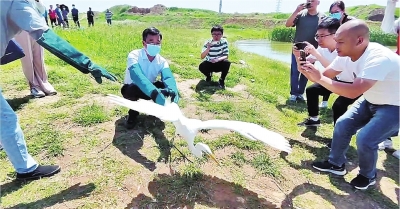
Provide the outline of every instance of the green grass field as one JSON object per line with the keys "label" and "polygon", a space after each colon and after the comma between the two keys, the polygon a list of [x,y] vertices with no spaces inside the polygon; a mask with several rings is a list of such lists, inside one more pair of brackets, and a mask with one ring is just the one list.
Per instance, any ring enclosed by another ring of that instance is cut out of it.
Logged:
{"label": "green grass field", "polygon": [[[265,39],[270,36],[268,31],[255,28],[243,30],[227,27],[225,34],[231,44],[230,61],[244,60],[247,65],[233,64],[226,80],[227,90],[222,90],[204,84],[202,75],[197,69],[202,44],[210,37],[209,29],[193,29],[186,25],[170,26],[155,22],[126,21],[115,23],[110,27],[98,22],[95,27],[82,30],[56,30],[57,33],[119,78],[119,83],[106,81],[100,85],[87,75],[83,74],[47,52],[45,58],[50,81],[59,93],[59,95],[32,100],[19,61],[1,67],[0,83],[3,93],[17,113],[31,154],[42,164],[55,163],[62,166],[62,172],[53,177],[31,182],[14,182],[14,171],[4,152],[0,152],[1,208],[189,208],[373,208],[398,208],[399,161],[383,151],[379,151],[378,172],[378,185],[370,190],[363,192],[353,190],[348,183],[357,173],[357,156],[354,138],[348,153],[349,163],[347,167],[350,173],[343,178],[338,178],[317,172],[311,168],[311,161],[325,159],[330,151],[324,145],[332,139],[332,124],[331,106],[321,112],[323,125],[317,131],[296,126],[307,116],[305,103],[287,104],[289,93],[289,70],[288,65],[259,56],[239,51],[233,44],[238,39]],[[168,144],[174,133],[173,125],[145,115],[140,115],[140,122],[136,129],[128,131],[123,126],[123,121],[128,109],[116,106],[108,102],[104,95],[110,93],[120,95],[120,89],[124,74],[127,54],[132,50],[141,47],[141,31],[151,25],[157,26],[163,33],[164,37],[161,54],[167,58],[176,77],[181,96],[180,107],[187,116],[204,120],[216,118],[253,122],[284,135],[293,147],[294,152],[287,156],[257,142],[252,142],[233,132],[212,130],[198,135],[196,141],[207,142],[221,163],[220,167],[210,160],[195,160],[182,139],[176,137],[175,145],[195,163],[186,162],[175,149],[169,149]],[[337,96],[331,95],[330,106]],[[393,140],[398,148],[398,137]],[[213,79],[219,79],[218,74]]]}

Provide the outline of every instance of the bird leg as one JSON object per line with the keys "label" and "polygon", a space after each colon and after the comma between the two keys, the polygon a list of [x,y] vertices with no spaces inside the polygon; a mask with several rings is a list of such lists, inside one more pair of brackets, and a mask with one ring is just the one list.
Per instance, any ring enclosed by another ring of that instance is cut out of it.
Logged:
{"label": "bird leg", "polygon": [[[170,144],[170,148],[172,148],[172,147],[176,149],[181,155],[184,159],[185,161],[185,159],[192,163],[194,163],[188,159],[174,144],[173,141],[174,143],[175,136],[171,139]],[[171,155],[172,155],[170,152],[170,163],[172,162],[172,158]]]}

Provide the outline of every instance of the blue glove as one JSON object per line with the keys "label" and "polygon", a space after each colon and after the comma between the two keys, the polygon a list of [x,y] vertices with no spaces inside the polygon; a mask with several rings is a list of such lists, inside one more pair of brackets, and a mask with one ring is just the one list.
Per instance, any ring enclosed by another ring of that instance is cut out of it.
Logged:
{"label": "blue glove", "polygon": [[165,101],[166,101],[165,97],[162,92],[158,89],[154,89],[151,93],[151,99],[156,103],[160,105],[164,105],[163,106],[165,105]]}
{"label": "blue glove", "polygon": [[171,101],[175,103],[178,103],[179,99],[179,97],[178,93],[169,88],[165,88],[160,90],[162,94],[166,97],[171,97]]}

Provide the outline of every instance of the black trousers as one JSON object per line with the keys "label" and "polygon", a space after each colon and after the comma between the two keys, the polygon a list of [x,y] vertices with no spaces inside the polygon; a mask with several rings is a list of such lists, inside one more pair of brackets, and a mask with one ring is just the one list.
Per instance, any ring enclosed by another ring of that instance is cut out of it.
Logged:
{"label": "black trousers", "polygon": [[88,19],[88,24],[90,28],[90,25],[94,26],[94,19]]}
{"label": "black trousers", "polygon": [[[121,89],[121,93],[124,98],[132,101],[136,101],[139,99],[143,99],[150,100],[152,99],[145,94],[144,94],[138,86],[134,84],[124,84]],[[129,110],[128,112],[129,118],[128,116],[128,121],[134,121],[137,117],[139,114],[139,112],[133,110]],[[156,81],[154,84],[156,88],[161,89],[165,88],[165,85],[160,81]]]}
{"label": "black trousers", "polygon": [[[314,117],[319,115],[319,96],[322,95],[326,95],[332,93],[332,92],[321,85],[317,83],[314,83],[314,84],[310,86],[306,89],[307,105],[309,116]],[[339,96],[335,101],[332,107],[333,113],[333,120],[335,125],[337,120],[337,119],[345,113],[350,105],[354,103],[359,97],[358,97],[354,99],[346,98],[348,97]]]}
{"label": "black trousers", "polygon": [[199,66],[199,70],[207,77],[211,77],[213,72],[221,72],[221,77],[219,78],[223,81],[224,81],[228,73],[230,68],[231,62],[230,62],[226,60],[224,61],[222,61],[214,63],[207,61],[203,61]]}

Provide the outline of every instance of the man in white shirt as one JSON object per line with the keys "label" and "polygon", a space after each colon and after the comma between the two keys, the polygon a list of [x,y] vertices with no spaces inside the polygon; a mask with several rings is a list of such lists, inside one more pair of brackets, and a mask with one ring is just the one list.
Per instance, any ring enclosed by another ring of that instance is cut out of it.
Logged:
{"label": "man in white shirt", "polygon": [[[305,52],[311,54],[306,59],[312,63],[318,61],[326,68],[332,63],[337,56],[336,47],[336,42],[334,39],[334,35],[340,26],[341,25],[340,21],[334,18],[328,17],[323,19],[317,27],[316,39],[318,42],[319,46],[316,50],[313,45],[309,44],[305,48]],[[298,124],[300,126],[320,126],[318,101],[320,95],[326,96],[332,93],[332,92],[321,85],[317,83],[315,83],[306,89],[307,105],[309,116],[305,121]],[[336,124],[337,119],[347,111],[349,105],[353,104],[357,99],[358,97],[353,99],[341,96],[339,96],[332,105],[333,115],[333,122]],[[353,83],[354,78],[352,73],[344,72],[347,70],[345,69],[334,69],[341,72],[340,74],[331,78],[341,82]]]}
{"label": "man in white shirt", "polygon": [[336,47],[339,57],[327,68],[325,73],[332,75],[339,74],[335,69],[347,68],[359,73],[354,73],[356,77],[352,84],[337,82],[324,75],[310,63],[304,64],[300,70],[309,79],[320,84],[335,93],[350,98],[355,98],[363,94],[363,98],[358,99],[348,111],[338,119],[334,129],[331,151],[327,161],[313,163],[313,167],[318,170],[331,173],[342,176],[346,174],[345,164],[346,160],[345,155],[352,137],[359,130],[356,138],[357,150],[359,158],[359,174],[350,183],[354,188],[364,190],[376,183],[376,166],[378,155],[378,144],[390,137],[397,134],[399,130],[400,84],[400,57],[389,49],[377,43],[369,43],[369,29],[366,23],[360,20],[352,20],[342,25],[335,34],[335,39],[337,43]]}
{"label": "man in white shirt", "polygon": [[[131,51],[128,56],[127,61],[127,66],[125,74],[124,84],[121,89],[121,93],[124,98],[134,101],[141,99],[152,100],[158,104],[163,105],[165,104],[165,96],[170,96],[173,102],[178,102],[179,98],[178,91],[175,79],[170,69],[167,61],[159,53],[161,49],[162,34],[157,28],[151,27],[143,31],[142,36],[143,48]],[[126,129],[132,129],[136,124],[136,119],[139,114],[139,112],[133,110],[129,110],[129,115],[125,123]],[[158,75],[161,75],[161,81],[156,81]]]}

